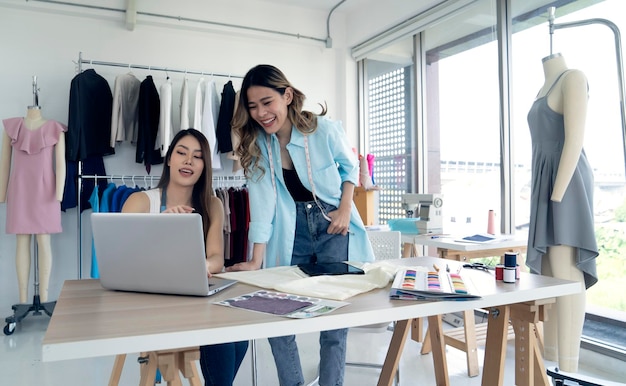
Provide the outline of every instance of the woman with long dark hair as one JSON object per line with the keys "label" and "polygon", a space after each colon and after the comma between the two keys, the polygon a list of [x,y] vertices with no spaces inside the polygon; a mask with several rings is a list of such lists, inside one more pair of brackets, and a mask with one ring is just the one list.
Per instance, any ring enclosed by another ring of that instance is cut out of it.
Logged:
{"label": "woman with long dark hair", "polygon": [[[208,276],[222,271],[224,266],[224,249],[223,234],[224,212],[222,202],[215,195],[212,185],[211,153],[207,139],[200,131],[191,128],[179,131],[173,139],[166,154],[161,178],[156,188],[133,193],[124,204],[122,212],[155,213],[197,213],[201,216],[206,242],[206,267]],[[205,346],[200,347],[200,364],[206,385],[225,386],[231,385],[247,350],[248,341]]]}
{"label": "woman with long dark hair", "polygon": [[[249,240],[254,244],[251,260],[228,267],[229,271],[258,269],[263,267],[344,261],[374,261],[374,255],[362,221],[353,202],[353,190],[358,181],[357,157],[349,144],[341,123],[325,118],[326,108],[319,114],[303,110],[304,94],[292,85],[280,70],[270,65],[258,65],[250,70],[244,78],[232,126],[239,133],[241,141],[237,151],[247,179],[250,207]],[[319,385],[343,385],[347,328],[320,332],[320,347]],[[295,336],[269,338],[281,386],[303,385],[304,381]]]}

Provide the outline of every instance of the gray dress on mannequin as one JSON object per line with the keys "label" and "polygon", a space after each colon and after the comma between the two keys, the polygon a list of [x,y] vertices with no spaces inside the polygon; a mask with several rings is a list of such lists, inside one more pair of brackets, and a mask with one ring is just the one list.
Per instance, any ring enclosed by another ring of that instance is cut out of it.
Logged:
{"label": "gray dress on mannequin", "polygon": [[548,106],[547,97],[558,82],[558,78],[545,95],[536,99],[527,116],[532,142],[532,175],[530,220],[526,264],[533,273],[541,274],[542,259],[549,246],[564,245],[576,248],[575,262],[577,266],[584,274],[585,285],[587,289],[597,282],[596,259],[598,252],[594,228],[593,195],[594,183],[593,172],[587,160],[584,150],[582,150],[577,166],[563,197],[561,202],[554,202],[550,199],[555,181],[565,138],[563,115],[554,111]]}

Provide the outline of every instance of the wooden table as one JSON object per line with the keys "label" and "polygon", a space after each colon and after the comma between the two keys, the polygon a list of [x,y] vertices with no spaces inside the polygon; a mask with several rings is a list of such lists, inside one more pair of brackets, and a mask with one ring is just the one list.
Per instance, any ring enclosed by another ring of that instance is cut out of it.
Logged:
{"label": "wooden table", "polygon": [[[496,240],[482,243],[460,241],[461,236],[455,237],[432,235],[414,235],[402,234],[402,241],[410,245],[410,248],[404,247],[404,256],[407,257],[408,251],[412,251],[415,244],[423,245],[437,248],[437,254],[440,258],[464,262],[468,262],[472,259],[497,256],[503,257],[506,252],[518,252],[518,264],[523,265],[523,259],[522,254],[526,252],[527,244],[527,237],[518,235],[498,235]],[[445,335],[444,340],[445,344],[450,345],[466,353],[468,376],[473,377],[479,375],[479,366],[477,352],[478,338],[484,336],[486,329],[485,325],[475,326],[473,310],[467,310],[463,312],[464,326]],[[421,321],[415,321],[413,339],[423,343],[421,354],[428,354],[431,349],[431,342],[427,335],[422,340],[423,330]]]}
{"label": "wooden table", "polygon": [[437,257],[466,262],[472,259],[477,258],[497,256],[503,256],[505,252],[517,252],[521,254],[526,252],[527,244],[527,237],[520,235],[499,235],[496,240],[484,243],[468,242],[459,241],[460,237],[417,235],[402,234],[402,242],[412,244],[422,245],[437,248]]}
{"label": "wooden table", "polygon": [[[501,308],[505,318],[512,304],[528,302],[573,294],[581,290],[578,283],[536,275],[524,274],[517,284],[508,284],[485,279],[486,272],[468,272],[467,279],[472,281],[483,297],[472,301],[428,302],[389,300],[389,287],[364,293],[348,299],[350,304],[327,315],[309,319],[292,319],[215,305],[215,301],[255,291],[259,288],[240,283],[209,298],[142,294],[104,290],[97,280],[68,280],[64,284],[42,344],[42,358],[45,362],[172,349],[235,341],[258,339],[289,334],[299,334],[385,322],[398,321],[378,384],[391,386],[409,326],[414,318],[427,317],[434,328],[430,331],[432,342],[443,342],[440,315],[447,312],[456,312],[477,308]],[[498,320],[489,326],[486,358],[489,357],[490,379],[482,381],[485,386],[502,384],[504,366],[494,367],[498,363],[503,363],[506,343]],[[433,348],[433,359],[438,385],[449,385],[444,346],[437,344]],[[444,264],[443,260],[430,257],[397,259],[393,262],[405,266]],[[518,385],[536,384],[524,374]],[[541,353],[535,352],[529,354],[541,359]]]}

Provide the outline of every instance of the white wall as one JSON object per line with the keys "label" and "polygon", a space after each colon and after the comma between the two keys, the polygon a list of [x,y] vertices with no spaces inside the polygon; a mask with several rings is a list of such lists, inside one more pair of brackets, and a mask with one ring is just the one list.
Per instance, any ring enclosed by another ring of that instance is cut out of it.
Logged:
{"label": "white wall", "polygon": [[[330,117],[342,120],[354,147],[358,146],[356,67],[346,42],[358,43],[410,14],[417,6],[414,1],[394,0],[398,7],[386,7],[383,18],[378,17],[380,9],[366,5],[379,3],[375,0],[367,0],[349,23],[347,13],[338,8],[331,18],[332,48],[328,49],[323,42],[263,32],[138,15],[134,31],[127,30],[123,13],[21,0],[0,0],[0,119],[22,116],[33,100],[31,83],[33,74],[38,77],[39,101],[44,117],[67,124],[70,80],[76,75],[78,55],[82,51],[84,59],[147,65],[229,74],[242,76],[251,67],[260,63],[274,64],[283,70],[292,83],[307,95],[306,108],[316,111],[318,102],[327,102]],[[256,28],[325,39],[328,11],[303,9],[283,4],[251,0],[179,0],[175,2],[165,1],[137,1],[138,11]],[[76,208],[62,214],[63,233],[52,235],[52,246],[54,262],[49,290],[51,301],[57,298],[64,280],[78,278],[78,217]],[[18,301],[17,282],[15,272],[15,236],[5,234],[6,204],[0,204],[0,318],[11,315],[10,306]],[[116,155],[104,158],[108,174],[145,175],[142,165],[134,163],[134,149],[127,145],[118,148]],[[83,245],[82,278],[88,277],[90,266],[90,230],[87,211],[83,213],[82,240]],[[107,79],[112,87],[115,76],[127,70],[122,68],[93,66],[96,71]],[[84,3],[117,9],[125,8],[126,0],[103,0]],[[170,74],[174,85],[175,107],[183,74]],[[165,79],[165,73],[152,72],[157,88]],[[199,76],[189,75],[190,87],[194,89]],[[150,71],[132,70],[142,80]],[[216,77],[219,92],[227,79]],[[157,166],[151,174],[159,176],[161,169]],[[237,89],[241,79],[232,78]],[[398,10],[394,15],[389,15],[389,8]],[[29,300],[33,292],[31,279]]]}
{"label": "white wall", "polygon": [[[346,114],[345,92],[346,84],[345,73],[336,70],[345,67],[345,57],[338,48],[326,49],[324,43],[263,33],[187,24],[164,20],[151,21],[140,17],[134,31],[126,30],[124,15],[120,13],[86,10],[81,8],[53,6],[41,3],[17,1],[0,1],[0,119],[23,116],[28,105],[32,104],[32,76],[37,75],[40,92],[39,104],[45,117],[67,123],[70,82],[75,75],[79,51],[87,59],[158,66],[237,75],[243,76],[250,67],[260,63],[274,64],[283,70],[291,81],[307,95],[307,108],[317,109],[317,102],[327,102],[330,116],[344,121]],[[254,6],[255,1],[213,1],[214,8],[208,9],[205,1],[139,2],[139,6],[153,6],[143,11],[228,23],[289,32],[322,38],[326,37],[326,14],[281,7],[281,15],[286,13],[289,17],[278,20],[276,9]],[[52,235],[52,245],[54,262],[50,289],[50,299],[57,299],[63,280],[78,278],[77,245],[78,226],[76,208],[62,214],[63,233]],[[0,204],[0,317],[11,315],[10,306],[18,301],[17,281],[15,271],[15,236],[5,234],[6,204]],[[128,145],[118,150],[118,154],[104,158],[108,174],[145,174],[143,167],[134,163],[133,149]],[[83,277],[89,277],[90,261],[90,231],[87,212],[83,213]],[[95,70],[112,84],[116,75],[128,71],[123,68],[94,66]],[[183,74],[169,74],[174,83],[174,106],[176,106]],[[157,88],[165,79],[165,72],[152,72]],[[125,1],[108,1],[106,6],[123,8]],[[188,75],[193,90],[200,76]],[[220,92],[227,78],[215,78]],[[155,8],[155,2],[165,6],[178,5],[177,9]],[[149,71],[132,70],[142,80]],[[232,78],[236,90],[240,84],[240,79]],[[151,173],[158,176],[161,170],[158,166]],[[29,301],[33,292],[31,284]]]}

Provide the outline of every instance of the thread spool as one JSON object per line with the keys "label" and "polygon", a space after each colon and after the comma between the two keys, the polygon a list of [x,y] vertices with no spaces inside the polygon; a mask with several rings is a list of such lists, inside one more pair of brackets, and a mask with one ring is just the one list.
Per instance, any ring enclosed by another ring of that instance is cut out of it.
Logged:
{"label": "thread spool", "polygon": [[497,264],[495,268],[495,272],[496,280],[503,280],[504,269],[504,265],[502,264]]}
{"label": "thread spool", "polygon": [[508,283],[515,283],[516,279],[516,268],[514,267],[505,267],[503,271],[503,282]]}
{"label": "thread spool", "polygon": [[[504,281],[504,273],[505,269],[506,269],[504,264],[499,264],[495,266],[495,276],[496,280]],[[519,280],[520,279],[520,275],[521,269],[519,264],[516,264],[515,269],[515,280]],[[511,270],[511,267],[507,268]]]}
{"label": "thread spool", "polygon": [[506,252],[504,255],[504,264],[505,268],[515,268],[517,265],[517,260],[518,254],[514,252]]}
{"label": "thread spool", "polygon": [[489,210],[488,213],[488,218],[487,233],[490,234],[494,235],[495,233],[495,214],[493,210]]}

